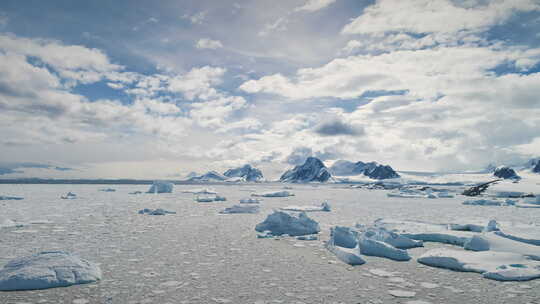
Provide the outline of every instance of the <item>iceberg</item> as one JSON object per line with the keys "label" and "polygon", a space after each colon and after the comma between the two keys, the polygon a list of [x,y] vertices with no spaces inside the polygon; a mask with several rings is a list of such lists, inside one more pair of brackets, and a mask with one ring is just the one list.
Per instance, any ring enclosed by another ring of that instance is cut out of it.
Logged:
{"label": "iceberg", "polygon": [[150,188],[147,192],[148,193],[172,193],[174,185],[170,182],[158,181],[154,181],[154,182]]}
{"label": "iceberg", "polygon": [[483,199],[480,199],[476,200],[468,200],[464,202],[463,201],[463,205],[487,206],[511,206],[516,204],[516,201],[507,199],[508,200],[503,201],[495,200]]}
{"label": "iceberg", "polygon": [[337,246],[351,249],[358,246],[358,232],[350,227],[340,226],[334,226],[336,227],[331,227],[330,232],[330,239],[329,243]]}
{"label": "iceberg", "polygon": [[139,210],[138,214],[156,215],[177,214],[175,213],[177,212],[169,211],[159,208],[155,209],[144,208],[146,209]]}
{"label": "iceberg", "polygon": [[306,212],[315,212],[320,211],[324,212],[328,212],[332,211],[330,205],[326,202],[324,202],[319,205],[321,206],[288,206],[280,208],[280,209],[285,211]]}
{"label": "iceberg", "polygon": [[110,188],[102,188],[104,189],[99,189],[99,191],[104,192],[116,192],[116,189]]}
{"label": "iceberg", "polygon": [[200,189],[195,189],[182,191],[182,193],[202,194],[217,194],[217,192],[215,190],[206,188],[202,188]]}
{"label": "iceberg", "polygon": [[273,235],[280,235],[287,234],[291,236],[296,236],[320,233],[320,228],[318,223],[310,218],[304,213],[300,213],[297,217],[288,213],[280,211],[275,211],[269,215],[263,222],[256,225],[255,230],[259,232],[269,231]]}
{"label": "iceberg", "polygon": [[45,251],[34,255],[15,259],[7,263],[0,271],[0,290],[2,291],[43,289],[59,287],[63,287],[94,282],[100,280],[102,275],[100,268],[94,263],[87,261],[69,253],[60,251]]}
{"label": "iceberg", "polygon": [[366,228],[361,225],[357,225],[363,236],[375,240],[383,242],[392,246],[399,249],[407,249],[419,247],[423,247],[423,242],[418,240],[414,240],[410,238],[404,236],[392,231],[389,231],[383,227],[377,227],[375,226]]}
{"label": "iceberg", "polygon": [[245,213],[252,214],[259,213],[260,208],[258,205],[252,204],[246,204],[242,205],[234,205],[231,207],[227,207],[219,213],[224,214],[232,214]]}
{"label": "iceberg", "polygon": [[5,196],[0,196],[0,200],[22,200],[25,198],[21,197]]}
{"label": "iceberg", "polygon": [[262,201],[260,199],[246,198],[247,199],[242,199],[238,202],[241,204],[258,204]]}
{"label": "iceberg", "polygon": [[141,191],[132,191],[134,192],[130,192],[127,194],[136,195],[144,193]]}
{"label": "iceberg", "polygon": [[294,194],[288,191],[280,191],[276,192],[270,192],[258,194],[254,193],[255,194],[251,194],[251,196],[258,197],[285,197],[294,196]]}
{"label": "iceberg", "polygon": [[384,242],[369,238],[364,236],[365,237],[361,237],[359,243],[360,253],[365,255],[372,256],[382,257],[397,261],[407,261],[411,259],[407,251],[402,249],[398,249],[391,245]]}
{"label": "iceberg", "polygon": [[342,247],[328,243],[326,246],[327,249],[334,254],[337,258],[343,262],[352,266],[361,265],[367,263],[359,254],[359,247],[351,248]]}
{"label": "iceberg", "polygon": [[71,192],[69,192],[65,195],[61,196],[61,199],[76,199],[77,197],[77,195]]}
{"label": "iceberg", "polygon": [[502,281],[525,281],[540,278],[540,261],[532,260],[523,255],[514,253],[491,251],[479,251],[481,252],[445,249],[440,248],[429,250],[416,260],[420,263],[429,266],[459,271],[480,273],[485,278]]}

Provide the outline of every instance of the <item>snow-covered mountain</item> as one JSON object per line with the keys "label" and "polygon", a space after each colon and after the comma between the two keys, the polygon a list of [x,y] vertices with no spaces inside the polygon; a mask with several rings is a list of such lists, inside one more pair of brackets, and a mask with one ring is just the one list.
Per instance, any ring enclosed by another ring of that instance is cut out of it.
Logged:
{"label": "snow-covered mountain", "polygon": [[531,159],[524,165],[524,169],[526,170],[530,170],[535,173],[540,173],[540,157],[538,157],[536,158]]}
{"label": "snow-covered mountain", "polygon": [[199,176],[194,176],[186,180],[191,181],[202,181],[209,182],[224,181],[228,179],[229,178],[215,171],[211,171]]}
{"label": "snow-covered mountain", "polygon": [[240,180],[249,182],[253,182],[260,181],[263,179],[263,175],[261,171],[259,169],[255,168],[248,164],[247,164],[242,167],[227,170],[223,175],[229,178],[237,178]]}
{"label": "snow-covered mountain", "polygon": [[508,167],[502,166],[496,168],[493,174],[494,176],[505,179],[518,179],[520,178],[514,170],[514,169]]}
{"label": "snow-covered mountain", "polygon": [[362,174],[373,179],[381,179],[398,178],[401,176],[393,170],[393,168],[387,165],[382,165],[375,162],[371,162],[365,163],[361,161],[356,162],[356,163],[344,160],[338,160],[329,169],[332,174],[338,176],[351,176],[358,175]]}
{"label": "snow-covered mountain", "polygon": [[330,173],[327,168],[322,161],[314,157],[308,157],[304,164],[295,167],[287,171],[281,176],[280,181],[285,182],[303,183],[308,182],[326,182],[332,177]]}

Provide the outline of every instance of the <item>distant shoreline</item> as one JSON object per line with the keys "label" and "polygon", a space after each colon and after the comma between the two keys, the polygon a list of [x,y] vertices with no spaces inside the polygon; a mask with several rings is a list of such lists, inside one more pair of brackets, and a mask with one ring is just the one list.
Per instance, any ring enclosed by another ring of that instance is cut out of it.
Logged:
{"label": "distant shoreline", "polygon": [[[124,179],[51,179],[29,178],[25,178],[23,179],[0,179],[0,184],[77,184],[100,185],[151,185],[156,180],[146,180]],[[248,185],[252,183],[215,182],[201,182],[174,180],[165,180],[177,185],[186,185],[209,184],[213,184],[217,185],[222,184],[237,184],[241,185],[244,184]]]}

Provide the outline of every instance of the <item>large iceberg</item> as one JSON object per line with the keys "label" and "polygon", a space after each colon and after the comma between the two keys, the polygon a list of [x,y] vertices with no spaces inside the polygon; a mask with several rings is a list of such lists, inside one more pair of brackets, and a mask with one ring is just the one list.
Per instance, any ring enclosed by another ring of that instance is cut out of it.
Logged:
{"label": "large iceberg", "polygon": [[172,193],[174,185],[170,182],[160,181],[154,181],[154,182],[150,188],[147,192],[148,193]]}
{"label": "large iceberg", "polygon": [[248,164],[247,164],[242,167],[233,169],[231,169],[227,170],[223,175],[229,178],[238,178],[243,181],[251,182],[255,182],[259,181],[263,179],[263,175],[261,171],[259,169],[255,168]]}
{"label": "large iceberg", "polygon": [[0,291],[44,289],[69,286],[77,284],[82,284],[94,282],[100,280],[102,275],[100,268],[94,263],[87,261],[69,253],[60,251],[46,251],[33,255],[15,259],[7,263],[0,271]]}
{"label": "large iceberg", "polygon": [[304,164],[295,167],[287,171],[280,177],[280,181],[285,182],[301,183],[312,182],[324,182],[328,181],[331,177],[331,175],[322,161],[316,158],[312,157],[308,157]]}
{"label": "large iceberg", "polygon": [[256,225],[255,230],[259,232],[269,231],[273,235],[277,235],[277,236],[285,234],[292,236],[298,236],[318,233],[320,230],[319,224],[304,213],[300,213],[297,217],[288,213],[280,211],[275,211],[269,215],[263,222]]}

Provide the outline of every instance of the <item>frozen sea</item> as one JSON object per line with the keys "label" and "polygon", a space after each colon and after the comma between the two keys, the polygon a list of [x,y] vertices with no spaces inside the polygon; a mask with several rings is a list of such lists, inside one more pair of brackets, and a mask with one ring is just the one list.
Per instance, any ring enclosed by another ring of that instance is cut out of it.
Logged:
{"label": "frozen sea", "polygon": [[[369,224],[380,217],[445,223],[472,218],[492,219],[525,223],[540,223],[540,210],[510,207],[465,206],[463,196],[436,199],[387,197],[387,190],[356,189],[338,184],[289,185],[294,196],[262,199],[260,214],[218,214],[222,210],[255,193],[284,190],[283,183],[262,184],[198,185],[176,185],[173,193],[129,195],[134,191],[147,191],[148,185],[106,185],[117,192],[102,192],[104,185],[0,185],[0,195],[19,196],[25,199],[0,201],[0,220],[9,219],[27,224],[18,228],[0,228],[0,267],[13,258],[51,250],[69,251],[99,264],[103,272],[103,278],[100,282],[63,288],[29,291],[0,292],[0,303],[207,303],[492,303],[540,303],[540,280],[524,282],[501,282],[485,279],[476,273],[463,273],[424,266],[416,262],[416,258],[429,249],[448,245],[427,242],[425,247],[408,250],[414,259],[407,262],[398,262],[376,257],[365,257],[367,264],[352,267],[339,261],[324,246],[323,242],[329,238],[329,228],[335,225],[353,226],[357,223]],[[292,205],[317,205],[327,200],[332,207],[332,212],[313,212],[308,215],[320,223],[321,229],[319,241],[301,241],[294,238],[257,239],[254,227],[276,208]],[[227,198],[226,202],[198,203],[194,201],[194,195],[183,191],[202,187],[211,188]],[[162,208],[177,213],[164,216],[139,215],[137,211],[144,208]],[[76,193],[79,198],[65,201],[59,197],[70,191]],[[448,188],[458,191],[463,188]]]}

